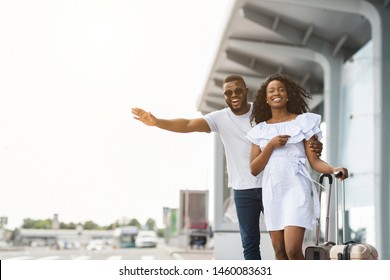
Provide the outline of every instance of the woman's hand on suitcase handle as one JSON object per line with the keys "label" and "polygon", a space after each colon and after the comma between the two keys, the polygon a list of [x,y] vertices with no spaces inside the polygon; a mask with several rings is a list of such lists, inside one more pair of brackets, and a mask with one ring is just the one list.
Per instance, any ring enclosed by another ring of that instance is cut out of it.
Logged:
{"label": "woman's hand on suitcase handle", "polygon": [[345,168],[344,168],[340,167],[342,168],[335,168],[333,174],[334,172],[335,177],[337,178],[341,181],[347,178],[348,178],[348,170]]}

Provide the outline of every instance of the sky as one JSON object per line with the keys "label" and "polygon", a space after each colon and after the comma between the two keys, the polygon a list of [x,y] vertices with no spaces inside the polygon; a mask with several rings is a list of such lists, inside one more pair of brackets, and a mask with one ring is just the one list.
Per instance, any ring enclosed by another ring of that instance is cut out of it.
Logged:
{"label": "sky", "polygon": [[140,107],[162,118],[192,118],[201,116],[196,107],[196,102],[203,89],[221,38],[231,4],[230,0],[148,0],[20,0],[16,1],[0,0],[0,216],[8,217],[8,228],[20,227],[24,218],[47,219],[58,213],[60,222],[81,222],[92,220],[100,225],[108,225],[118,220],[136,218],[143,224],[149,217],[162,224],[162,207],[179,207],[179,193],[180,189],[212,190],[213,135],[203,133],[179,134],[148,127],[132,118],[131,107]]}

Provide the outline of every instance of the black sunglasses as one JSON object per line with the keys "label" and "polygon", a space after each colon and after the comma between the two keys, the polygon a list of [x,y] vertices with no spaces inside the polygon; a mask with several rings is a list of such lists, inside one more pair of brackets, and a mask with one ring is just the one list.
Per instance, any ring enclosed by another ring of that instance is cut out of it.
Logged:
{"label": "black sunglasses", "polygon": [[[244,93],[245,89],[246,88],[238,87],[234,89],[234,93],[237,95],[241,95],[240,94]],[[233,90],[228,90],[224,92],[224,95],[227,97],[231,97],[233,94]]]}

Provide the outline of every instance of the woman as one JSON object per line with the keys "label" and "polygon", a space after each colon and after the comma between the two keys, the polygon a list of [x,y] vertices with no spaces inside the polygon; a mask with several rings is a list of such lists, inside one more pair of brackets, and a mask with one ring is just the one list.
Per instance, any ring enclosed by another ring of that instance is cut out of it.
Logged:
{"label": "woman", "polygon": [[316,189],[305,164],[307,159],[312,168],[318,172],[339,174],[340,181],[348,177],[348,170],[344,168],[336,168],[323,161],[315,154],[309,152],[309,143],[314,140],[316,136],[320,139],[322,135],[319,127],[321,119],[319,115],[307,113],[308,109],[306,98],[310,97],[308,92],[289,77],[281,74],[275,74],[268,77],[258,91],[253,104],[253,111],[251,115],[251,121],[257,124],[248,132],[247,137],[252,143],[250,158],[250,165],[251,173],[256,176],[263,171],[262,185],[265,223],[271,237],[276,259],[281,260],[289,260],[304,259],[302,248],[305,230],[313,228],[318,221],[319,215],[319,206],[318,199],[313,199],[311,193],[317,194]]}

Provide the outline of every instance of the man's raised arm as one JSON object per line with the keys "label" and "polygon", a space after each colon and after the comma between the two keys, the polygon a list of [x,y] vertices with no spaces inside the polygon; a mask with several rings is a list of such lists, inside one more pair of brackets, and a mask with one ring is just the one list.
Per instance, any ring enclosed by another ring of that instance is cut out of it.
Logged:
{"label": "man's raised arm", "polygon": [[132,113],[135,119],[140,121],[146,125],[151,126],[155,126],[162,129],[174,132],[184,133],[195,132],[210,132],[211,130],[208,124],[205,119],[201,118],[191,119],[184,119],[182,118],[166,120],[168,119],[160,119],[155,117],[154,115],[139,108],[132,108]]}

